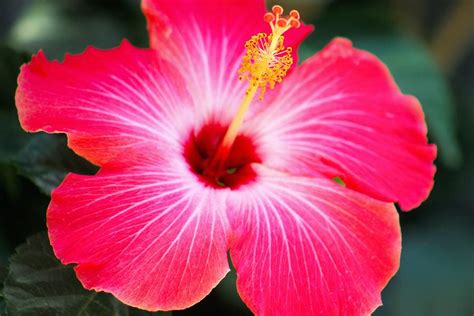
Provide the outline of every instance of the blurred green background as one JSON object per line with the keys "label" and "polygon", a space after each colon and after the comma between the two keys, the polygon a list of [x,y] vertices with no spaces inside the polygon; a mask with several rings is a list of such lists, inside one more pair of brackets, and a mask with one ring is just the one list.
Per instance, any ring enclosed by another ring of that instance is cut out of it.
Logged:
{"label": "blurred green background", "polygon": [[[473,315],[474,309],[474,89],[474,0],[372,0],[287,0],[278,2],[285,6],[299,9],[304,21],[315,24],[316,30],[302,47],[301,58],[307,58],[335,36],[345,36],[353,40],[355,46],[370,50],[388,65],[403,92],[416,95],[422,103],[428,123],[430,140],[438,145],[436,184],[430,198],[416,211],[401,214],[403,249],[400,271],[383,292],[384,305],[374,313],[379,316],[402,315]],[[49,199],[47,193],[60,181],[67,171],[90,172],[95,171],[67,150],[63,137],[26,135],[19,127],[14,102],[14,94],[19,66],[30,59],[31,54],[43,48],[49,58],[62,59],[65,52],[79,53],[88,45],[106,48],[117,46],[122,38],[127,38],[135,45],[147,47],[146,25],[139,9],[139,0],[0,0],[0,280],[5,276],[9,256],[31,235],[45,230],[45,212]],[[186,311],[174,312],[173,315],[245,315],[249,313],[236,294],[235,275],[231,273],[205,300]],[[0,297],[0,315],[3,308]]]}

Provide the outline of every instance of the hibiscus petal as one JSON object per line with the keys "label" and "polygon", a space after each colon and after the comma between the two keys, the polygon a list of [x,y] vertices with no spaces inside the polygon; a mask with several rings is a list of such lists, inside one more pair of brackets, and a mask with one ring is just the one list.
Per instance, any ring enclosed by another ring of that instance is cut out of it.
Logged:
{"label": "hibiscus petal", "polygon": [[235,236],[231,248],[231,258],[237,272],[238,293],[256,315],[368,315],[381,303],[380,292],[398,269],[401,246],[400,231],[397,212],[392,204],[383,203],[338,185],[331,180],[291,176],[259,167],[259,182],[248,189],[243,188],[230,196],[231,207],[227,213]]}
{"label": "hibiscus petal", "polygon": [[135,159],[133,168],[125,163],[109,163],[95,176],[68,175],[61,186],[53,192],[47,216],[48,231],[55,254],[64,264],[77,263],[76,272],[79,279],[86,288],[109,292],[127,304],[148,310],[171,310],[189,307],[204,298],[228,272],[227,252],[228,246],[228,227],[224,205],[225,193],[200,186],[184,161],[176,159],[158,159],[152,154],[158,150],[154,149],[139,157],[131,157]]}
{"label": "hibiscus petal", "polygon": [[73,56],[68,55],[63,63],[47,60],[43,52],[39,52],[30,62],[22,67],[16,96],[16,100],[20,121],[24,129],[31,132],[42,130],[50,133],[65,132],[69,137],[69,145],[79,154],[100,165],[108,161],[122,151],[131,149],[138,144],[154,143],[175,144],[185,132],[181,123],[192,118],[182,113],[183,109],[190,111],[193,106],[186,91],[181,76],[166,62],[159,60],[155,51],[135,48],[125,41],[120,47],[106,51],[89,48],[81,55]]}
{"label": "hibiscus petal", "polygon": [[427,144],[425,120],[421,107],[416,97],[402,95],[386,67],[370,53],[352,48],[350,41],[343,39],[336,39],[323,50],[307,61],[287,78],[276,96],[270,101],[265,110],[247,123],[246,133],[256,135],[265,165],[292,173],[310,175],[325,168],[331,177],[340,176],[348,187],[384,201],[398,202],[403,210],[409,210],[419,205],[429,194],[433,185],[435,146]]}
{"label": "hibiscus petal", "polygon": [[[179,0],[175,1],[163,0],[142,0],[142,9],[147,19],[151,47],[157,49],[161,55],[174,63],[188,80],[188,84],[195,100],[199,104],[202,115],[201,120],[220,120],[224,123],[228,123],[244,95],[248,83],[239,80],[238,70],[245,52],[244,47],[246,41],[253,35],[264,32],[271,33],[269,25],[263,21],[263,17],[266,11],[264,0]],[[293,29],[285,33],[285,45],[293,47],[295,62],[297,57],[298,46],[309,34],[313,30],[312,26],[303,25],[298,29]]]}

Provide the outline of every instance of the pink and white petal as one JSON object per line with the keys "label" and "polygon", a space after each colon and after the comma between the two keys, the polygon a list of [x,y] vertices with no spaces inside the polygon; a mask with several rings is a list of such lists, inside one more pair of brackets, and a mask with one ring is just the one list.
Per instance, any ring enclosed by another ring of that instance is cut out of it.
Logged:
{"label": "pink and white petal", "polygon": [[138,145],[153,143],[176,144],[185,130],[186,121],[192,121],[192,115],[182,115],[187,111],[192,113],[193,105],[184,86],[182,77],[170,64],[160,59],[153,50],[136,48],[125,41],[117,48],[105,51],[89,47],[84,53],[75,56],[67,55],[64,62],[48,61],[41,51],[27,64],[22,67],[18,81],[19,85],[16,95],[16,102],[21,124],[24,129],[31,132],[44,131],[51,133],[63,132],[68,134],[69,146],[92,162],[101,166],[122,151],[129,150]]}
{"label": "pink and white petal", "polygon": [[246,132],[255,136],[265,165],[295,174],[308,175],[326,169],[331,177],[340,176],[348,187],[384,201],[398,202],[402,209],[409,210],[418,206],[429,194],[432,188],[435,169],[433,162],[436,156],[436,146],[427,144],[426,129],[423,111],[417,99],[412,96],[402,95],[385,65],[370,53],[353,48],[349,40],[338,38],[294,71],[284,82],[272,102],[264,111],[247,122]]}
{"label": "pink and white petal", "polygon": [[401,249],[400,229],[396,210],[392,204],[384,203],[338,185],[329,180],[293,176],[258,167],[259,180],[254,186],[234,192],[230,197],[232,207],[227,212],[234,234],[230,252],[232,261],[237,271],[237,288],[242,299],[256,315],[368,315],[381,305],[381,291],[398,269]]}
{"label": "pink and white petal", "polygon": [[[264,32],[270,33],[270,26],[262,20],[266,10],[264,0],[179,0],[175,1],[161,0],[142,0],[142,8],[147,20],[151,47],[156,49],[160,55],[174,63],[188,80],[188,84],[195,101],[199,105],[201,116],[199,120],[205,122],[209,120],[219,120],[223,123],[228,123],[244,95],[248,83],[239,80],[238,70],[245,52],[244,44],[253,35]],[[285,35],[287,47],[292,45],[295,59],[300,44],[313,29],[312,26],[303,25],[298,29],[288,31]]]}
{"label": "pink and white petal", "polygon": [[53,192],[47,215],[47,221],[50,240],[56,255],[64,264],[78,264],[75,268],[78,278],[87,289],[110,292],[124,303],[150,311],[183,309],[195,304],[207,295],[228,272],[227,250],[228,246],[228,225],[225,213],[225,191],[218,191],[202,187],[188,169],[186,163],[177,159],[151,159],[143,155],[135,158],[134,167],[124,168],[125,163],[114,163],[107,165],[95,176],[68,175],[61,186]]}

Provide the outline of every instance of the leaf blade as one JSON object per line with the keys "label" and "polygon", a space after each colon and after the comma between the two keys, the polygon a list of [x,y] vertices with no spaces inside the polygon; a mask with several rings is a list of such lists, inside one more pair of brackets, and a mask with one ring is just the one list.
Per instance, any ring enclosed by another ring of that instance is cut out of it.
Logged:
{"label": "leaf blade", "polygon": [[67,173],[72,172],[80,174],[94,174],[97,170],[97,168],[82,158],[73,153],[67,146],[66,138],[62,135],[53,135],[42,134],[34,136],[30,142],[23,148],[15,158],[14,162],[18,169],[19,173],[27,177],[39,187],[42,192],[48,195],[62,182]]}
{"label": "leaf blade", "polygon": [[55,258],[46,233],[41,233],[28,239],[26,243],[17,248],[16,254],[11,257],[9,271],[6,278],[3,293],[8,314],[17,316],[50,315],[75,315],[79,316],[92,315],[115,315],[119,316],[138,315],[163,315],[167,313],[150,313],[130,307],[122,303],[109,294],[100,292],[89,291],[84,289],[76,277],[72,266],[64,266]]}

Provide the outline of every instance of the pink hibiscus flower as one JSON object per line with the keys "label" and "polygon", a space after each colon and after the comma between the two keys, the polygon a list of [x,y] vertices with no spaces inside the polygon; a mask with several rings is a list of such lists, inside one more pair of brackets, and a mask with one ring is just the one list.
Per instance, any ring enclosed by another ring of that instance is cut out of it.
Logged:
{"label": "pink hibiscus flower", "polygon": [[[427,142],[423,111],[415,97],[402,95],[386,67],[370,53],[353,48],[349,40],[338,38],[301,65],[296,67],[297,47],[313,28],[301,24],[296,10],[283,19],[281,6],[266,14],[264,1],[246,0],[175,0],[143,0],[142,7],[148,22],[151,49],[139,49],[124,41],[120,47],[105,51],[89,48],[82,55],[66,56],[64,62],[48,61],[41,51],[21,70],[17,95],[19,118],[24,129],[31,132],[66,133],[71,149],[101,167],[96,176],[70,174],[53,193],[47,216],[49,236],[56,255],[65,264],[74,263],[78,278],[87,289],[109,292],[127,304],[148,310],[170,310],[187,308],[204,298],[229,271],[227,251],[236,270],[238,292],[250,309],[257,315],[355,315],[371,313],[381,303],[380,292],[398,269],[401,246],[400,229],[394,201],[405,211],[415,208],[428,196],[433,184],[435,147]],[[337,176],[345,182],[344,187],[332,180]]]}

